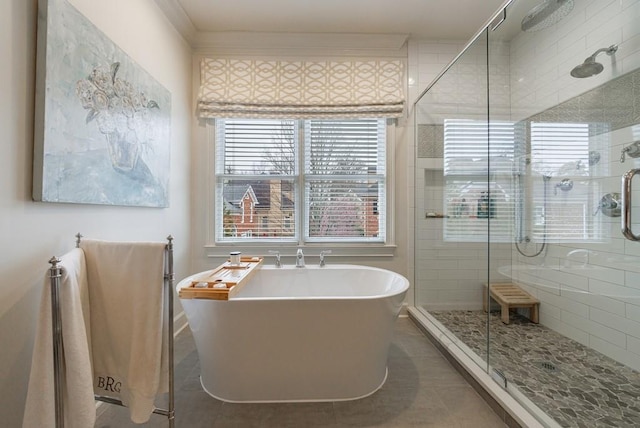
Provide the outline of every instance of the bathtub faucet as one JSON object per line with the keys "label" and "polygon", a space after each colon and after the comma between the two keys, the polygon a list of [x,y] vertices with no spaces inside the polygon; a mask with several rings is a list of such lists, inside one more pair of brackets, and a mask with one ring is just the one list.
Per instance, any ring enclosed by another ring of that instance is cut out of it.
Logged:
{"label": "bathtub faucet", "polygon": [[305,266],[304,255],[302,249],[298,249],[297,251],[296,258],[296,268],[304,268]]}
{"label": "bathtub faucet", "polygon": [[327,254],[331,254],[332,251],[330,250],[322,250],[324,251],[320,251],[319,255],[320,259],[320,263],[319,265],[321,268],[325,266],[326,265],[325,260],[325,255]]}
{"label": "bathtub faucet", "polygon": [[281,268],[282,266],[281,261],[280,252],[275,250],[269,250],[270,255],[271,254],[275,254],[276,259],[275,263],[275,267],[277,268]]}

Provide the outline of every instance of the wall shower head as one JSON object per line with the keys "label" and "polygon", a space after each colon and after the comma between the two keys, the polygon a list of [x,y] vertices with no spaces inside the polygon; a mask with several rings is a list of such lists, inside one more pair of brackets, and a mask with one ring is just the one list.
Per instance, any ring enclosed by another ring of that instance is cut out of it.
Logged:
{"label": "wall shower head", "polygon": [[558,22],[570,13],[574,6],[574,0],[546,0],[531,9],[523,19],[521,23],[521,27],[523,31],[536,31],[547,28]]}
{"label": "wall shower head", "polygon": [[596,56],[600,53],[605,52],[610,56],[614,54],[617,51],[618,47],[617,45],[613,45],[608,48],[603,48],[599,49],[590,56],[581,64],[573,68],[570,73],[572,77],[579,78],[585,78],[593,76],[598,74],[603,71],[604,67],[603,65],[595,61]]}

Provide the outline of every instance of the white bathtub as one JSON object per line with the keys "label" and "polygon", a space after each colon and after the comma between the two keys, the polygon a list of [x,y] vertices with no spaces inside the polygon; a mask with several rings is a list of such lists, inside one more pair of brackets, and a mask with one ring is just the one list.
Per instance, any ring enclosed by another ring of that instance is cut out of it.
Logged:
{"label": "white bathtub", "polygon": [[[181,299],[195,342],[201,365],[201,383],[206,392],[218,399],[230,402],[284,402],[352,400],[370,395],[382,386],[386,379],[388,350],[393,334],[394,322],[401,308],[409,283],[403,276],[383,269],[350,265],[329,265],[323,268],[309,266],[304,268],[263,266],[235,297],[227,301],[196,299]],[[185,279],[177,285],[178,289],[189,285],[193,279],[205,273],[199,273]]]}

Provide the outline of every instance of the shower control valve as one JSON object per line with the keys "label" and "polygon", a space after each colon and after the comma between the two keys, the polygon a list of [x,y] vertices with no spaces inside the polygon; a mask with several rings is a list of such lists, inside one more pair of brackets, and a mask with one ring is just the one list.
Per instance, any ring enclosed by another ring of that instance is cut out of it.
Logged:
{"label": "shower control valve", "polygon": [[640,157],[640,140],[638,140],[625,147],[621,150],[621,156],[620,161],[622,164],[625,160],[625,156],[630,156],[628,157],[635,158]]}
{"label": "shower control valve", "polygon": [[596,210],[593,215],[597,215],[599,211],[600,212],[609,217],[621,217],[621,195],[615,192],[606,194],[602,197]]}

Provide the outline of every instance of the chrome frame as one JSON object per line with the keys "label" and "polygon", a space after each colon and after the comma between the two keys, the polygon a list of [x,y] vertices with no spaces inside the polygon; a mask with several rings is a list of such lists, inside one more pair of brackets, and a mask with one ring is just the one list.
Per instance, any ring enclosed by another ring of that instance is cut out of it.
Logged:
{"label": "chrome frame", "polygon": [[503,21],[506,20],[506,9],[514,0],[506,0],[491,17],[481,26],[479,31],[475,33],[462,49],[444,68],[431,82],[415,99],[413,106],[419,103],[423,97],[456,62],[469,48],[487,29],[496,30]]}
{"label": "chrome frame", "polygon": [[[62,272],[62,268],[58,266],[60,259],[53,256],[49,262],[51,266],[50,270],[51,292],[54,379],[55,407],[55,428],[64,428],[63,376],[63,344],[60,301],[59,295]],[[170,234],[167,238],[167,242],[165,249],[164,286],[165,299],[164,310],[167,318],[168,374],[168,409],[154,408],[153,413],[162,415],[168,418],[170,428],[174,428],[175,424],[174,358],[174,313],[173,290],[174,277],[173,258],[173,238]],[[94,395],[94,400],[125,407],[121,400],[106,396]],[[79,248],[82,236],[79,232],[76,236],[76,248]]]}

